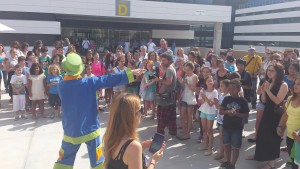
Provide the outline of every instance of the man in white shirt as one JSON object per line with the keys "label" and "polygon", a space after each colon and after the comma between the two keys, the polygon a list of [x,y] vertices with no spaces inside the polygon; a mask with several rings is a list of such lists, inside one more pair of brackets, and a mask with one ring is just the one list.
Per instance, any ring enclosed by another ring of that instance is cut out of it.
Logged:
{"label": "man in white shirt", "polygon": [[152,42],[152,39],[149,39],[149,42],[147,43],[148,49],[148,53],[154,51],[156,46],[154,42]]}
{"label": "man in white shirt", "polygon": [[90,43],[88,39],[86,37],[82,42],[82,46],[85,51],[87,51],[89,49]]}
{"label": "man in white shirt", "polygon": [[141,46],[140,49],[140,59],[138,60],[143,61],[144,59],[148,59],[148,55],[146,51],[147,51],[147,47],[145,46]]}

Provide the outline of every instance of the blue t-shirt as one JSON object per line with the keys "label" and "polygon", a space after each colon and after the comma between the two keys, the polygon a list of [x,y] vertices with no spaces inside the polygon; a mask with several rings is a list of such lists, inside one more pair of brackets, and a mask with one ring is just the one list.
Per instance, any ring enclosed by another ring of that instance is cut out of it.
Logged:
{"label": "blue t-shirt", "polygon": [[[3,60],[1,56],[0,59],[0,63],[3,63]],[[2,71],[2,69],[0,69],[0,74]]]}
{"label": "blue t-shirt", "polygon": [[[49,75],[47,78],[47,83],[49,84],[53,82],[57,82],[59,83],[63,79],[61,75]],[[58,85],[52,85],[54,86],[50,86],[49,92],[51,93],[49,94],[58,94]]]}
{"label": "blue t-shirt", "polygon": [[25,74],[29,73],[30,68],[29,68],[25,66],[24,68],[23,66],[22,73],[23,75],[27,75]]}
{"label": "blue t-shirt", "polygon": [[287,75],[285,75],[284,78],[284,82],[288,83],[287,84],[289,89],[292,89],[294,82],[293,80],[289,80]]}

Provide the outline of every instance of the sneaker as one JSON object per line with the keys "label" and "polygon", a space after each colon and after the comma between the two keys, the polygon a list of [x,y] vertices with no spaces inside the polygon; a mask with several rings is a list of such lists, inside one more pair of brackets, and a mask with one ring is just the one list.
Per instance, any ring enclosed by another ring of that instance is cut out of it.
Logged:
{"label": "sneaker", "polygon": [[21,114],[21,118],[25,120],[25,119],[29,118],[27,116],[23,114],[22,116]]}
{"label": "sneaker", "polygon": [[293,164],[291,160],[289,158],[289,161],[287,161],[285,167],[287,167],[291,168]]}
{"label": "sneaker", "polygon": [[16,117],[15,115],[14,121],[18,121],[20,118],[20,116],[18,114]]}
{"label": "sneaker", "polygon": [[197,140],[197,143],[201,143],[203,139],[203,136],[199,136]]}
{"label": "sneaker", "polygon": [[224,158],[224,156],[218,153],[214,158],[216,160],[222,160],[220,159]]}
{"label": "sneaker", "polygon": [[222,163],[219,169],[229,169],[227,168],[231,166],[231,163],[227,161],[223,163]]}

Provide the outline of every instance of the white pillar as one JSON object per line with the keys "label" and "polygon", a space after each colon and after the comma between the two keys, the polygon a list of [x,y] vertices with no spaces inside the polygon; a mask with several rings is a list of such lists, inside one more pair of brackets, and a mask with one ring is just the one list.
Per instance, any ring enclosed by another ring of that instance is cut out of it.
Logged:
{"label": "white pillar", "polygon": [[222,32],[222,23],[215,23],[214,26],[214,37],[213,44],[213,48],[216,54],[219,55],[220,53],[221,46]]}

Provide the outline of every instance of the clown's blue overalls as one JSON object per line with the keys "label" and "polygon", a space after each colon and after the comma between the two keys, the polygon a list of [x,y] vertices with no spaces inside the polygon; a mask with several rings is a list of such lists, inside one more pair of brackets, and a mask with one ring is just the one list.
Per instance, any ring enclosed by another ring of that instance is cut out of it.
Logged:
{"label": "clown's blue overalls", "polygon": [[82,78],[80,77],[66,76],[63,81],[59,83],[58,90],[62,105],[62,121],[64,133],[62,144],[61,148],[59,152],[59,157],[53,168],[55,169],[72,169],[73,167],[76,155],[82,143],[86,143],[90,160],[91,169],[102,169],[104,158],[100,135],[100,123],[98,117],[96,94],[96,91],[103,88],[111,88],[115,86],[129,83],[134,80],[132,72],[129,69],[120,73],[105,75],[100,77],[94,76],[96,77]]}

